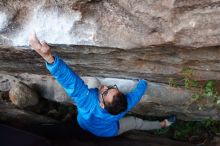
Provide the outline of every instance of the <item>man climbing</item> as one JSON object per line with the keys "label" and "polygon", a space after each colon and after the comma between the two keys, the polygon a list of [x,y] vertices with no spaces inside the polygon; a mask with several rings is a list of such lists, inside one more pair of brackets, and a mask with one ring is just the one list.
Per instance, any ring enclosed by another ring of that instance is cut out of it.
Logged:
{"label": "man climbing", "polygon": [[170,126],[175,121],[175,117],[161,121],[148,121],[137,118],[132,116],[124,117],[124,115],[134,107],[139,101],[144,94],[147,87],[147,82],[144,80],[140,80],[137,85],[135,89],[129,93],[125,95],[119,91],[116,85],[112,86],[108,86],[102,85],[99,89],[95,88],[89,89],[82,79],[65,64],[63,60],[56,55],[51,53],[50,46],[45,42],[40,42],[36,36],[36,34],[31,34],[29,40],[31,46],[46,62],[46,66],[49,71],[58,82],[59,82],[66,92],[72,99],[76,104],[78,112],[77,121],[80,127],[85,130],[97,136],[104,137],[110,137],[119,135],[127,131],[135,129],[140,130],[147,130],[158,129]]}

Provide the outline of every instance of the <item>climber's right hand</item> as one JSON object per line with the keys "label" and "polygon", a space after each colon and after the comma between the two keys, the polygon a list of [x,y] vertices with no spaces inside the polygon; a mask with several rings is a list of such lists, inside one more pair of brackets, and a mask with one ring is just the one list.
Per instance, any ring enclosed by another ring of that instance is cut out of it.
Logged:
{"label": "climber's right hand", "polygon": [[32,48],[40,55],[49,63],[53,63],[54,62],[54,58],[51,52],[50,46],[45,42],[43,42],[41,43],[38,38],[37,39],[36,33],[31,33],[29,37],[29,43]]}

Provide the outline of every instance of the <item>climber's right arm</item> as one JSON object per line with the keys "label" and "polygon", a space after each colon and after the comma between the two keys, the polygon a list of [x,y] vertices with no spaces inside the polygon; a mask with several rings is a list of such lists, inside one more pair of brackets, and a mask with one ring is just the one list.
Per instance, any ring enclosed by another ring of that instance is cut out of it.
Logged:
{"label": "climber's right arm", "polygon": [[56,55],[52,55],[50,48],[50,46],[46,44],[48,43],[42,43],[42,45],[36,36],[36,34],[32,34],[30,37],[30,44],[33,49],[40,55],[44,58],[46,62],[46,66],[49,71],[54,77],[61,85],[67,93],[76,103],[78,108],[89,108],[89,102],[90,104],[92,99],[87,98],[88,93],[89,95],[89,91],[88,87],[80,77],[74,72],[72,70],[65,62]]}

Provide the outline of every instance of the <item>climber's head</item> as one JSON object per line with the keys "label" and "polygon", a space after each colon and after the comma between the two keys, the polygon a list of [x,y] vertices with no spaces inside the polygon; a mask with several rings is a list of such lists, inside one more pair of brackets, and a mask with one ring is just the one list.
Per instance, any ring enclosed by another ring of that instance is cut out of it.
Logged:
{"label": "climber's head", "polygon": [[116,85],[112,86],[108,86],[102,85],[100,88],[100,105],[103,109],[107,110],[110,114],[115,115],[119,114],[127,109],[127,99],[125,95],[121,92],[118,89]]}

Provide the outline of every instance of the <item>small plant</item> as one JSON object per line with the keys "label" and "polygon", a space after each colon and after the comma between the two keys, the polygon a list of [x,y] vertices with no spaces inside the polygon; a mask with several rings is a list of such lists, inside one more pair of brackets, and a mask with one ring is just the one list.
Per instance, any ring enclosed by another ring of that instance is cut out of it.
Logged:
{"label": "small plant", "polygon": [[187,140],[192,136],[204,136],[205,133],[214,133],[212,134],[220,133],[220,121],[218,121],[211,119],[205,119],[207,120],[197,121],[187,121],[177,120],[177,122],[173,125],[167,128],[160,129],[156,130],[153,130],[153,133],[157,135],[162,135],[171,138],[181,140]]}
{"label": "small plant", "polygon": [[217,93],[214,81],[207,81],[207,83],[203,86],[199,87],[200,89],[200,91],[196,93],[191,97],[196,100],[203,98],[206,98],[207,100],[208,101],[213,102],[211,103],[216,102],[217,102],[218,96],[218,91]]}
{"label": "small plant", "polygon": [[188,78],[184,78],[184,85],[185,89],[189,89],[190,87],[190,79]]}
{"label": "small plant", "polygon": [[216,90],[216,85],[215,81],[211,80],[209,81],[207,81],[205,85],[202,87],[200,87],[200,91],[196,93],[191,97],[196,100],[203,98],[208,98],[212,100],[212,102],[216,102],[217,100],[218,92]]}
{"label": "small plant", "polygon": [[198,93],[196,93],[192,95],[192,98],[195,100],[201,99],[203,97],[202,94]]}
{"label": "small plant", "polygon": [[157,135],[165,135],[169,132],[170,128],[169,126],[168,128],[164,128],[156,130],[153,132]]}
{"label": "small plant", "polygon": [[212,80],[208,81],[207,82],[204,86],[203,96],[207,98],[208,100],[209,98],[209,101],[213,102],[217,102],[218,94],[218,93],[216,89],[216,82]]}
{"label": "small plant", "polygon": [[185,139],[190,135],[192,134],[194,126],[194,122],[190,121],[192,122],[189,122],[177,124],[174,126],[175,131],[174,132],[174,138],[179,139]]}
{"label": "small plant", "polygon": [[218,93],[217,93],[216,89],[215,85],[216,87],[216,82],[212,80],[209,81],[208,80],[204,87],[204,92],[205,96],[212,97],[216,97]]}
{"label": "small plant", "polygon": [[193,73],[193,69],[189,68],[190,67],[185,67],[182,69],[182,73],[185,78],[191,78],[191,77]]}
{"label": "small plant", "polygon": [[[196,100],[206,97],[210,97],[209,100],[211,99],[213,103],[217,101],[218,93],[216,90],[216,81],[211,80],[207,81],[207,82],[204,86],[197,81],[192,79],[193,71],[194,70],[188,67],[184,67],[181,72],[184,77],[183,80],[179,81],[173,78],[169,78],[168,82],[171,87],[177,87],[178,83],[181,84],[181,82],[184,86],[184,88],[189,90],[193,88],[196,88],[196,90],[200,89],[199,90],[198,92],[192,95],[192,98]],[[220,107],[220,104],[217,105]]]}
{"label": "small plant", "polygon": [[182,73],[184,77],[183,81],[184,79],[184,85],[185,89],[190,89],[192,87],[197,87],[198,86],[198,82],[194,80],[190,79],[192,78],[193,70],[193,69],[187,67],[183,68]]}
{"label": "small plant", "polygon": [[211,119],[208,119],[201,121],[201,124],[206,128],[210,128],[216,125],[218,122]]}
{"label": "small plant", "polygon": [[199,85],[198,81],[194,80],[192,80],[191,83],[192,87],[198,88],[199,86]]}
{"label": "small plant", "polygon": [[173,78],[169,78],[168,80],[169,86],[173,87],[177,87],[177,80]]}

